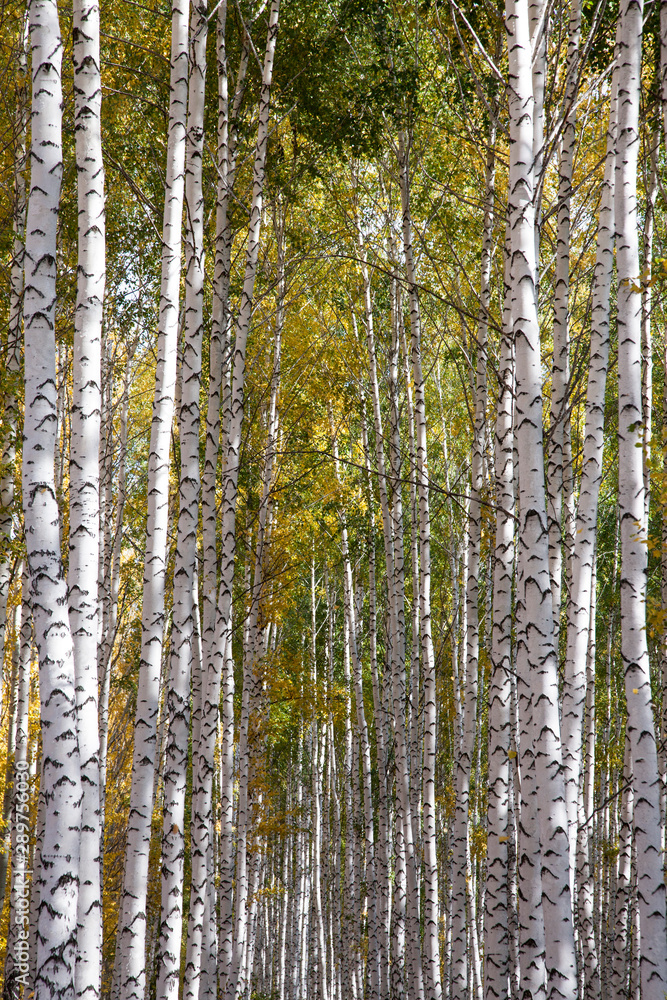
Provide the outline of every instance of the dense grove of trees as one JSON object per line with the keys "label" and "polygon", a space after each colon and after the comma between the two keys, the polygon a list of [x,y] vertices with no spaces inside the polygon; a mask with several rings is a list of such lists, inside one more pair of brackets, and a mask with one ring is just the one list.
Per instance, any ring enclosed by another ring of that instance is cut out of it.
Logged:
{"label": "dense grove of trees", "polygon": [[434,0],[415,4],[392,0],[160,0],[2,0],[0,166],[0,932],[5,997],[20,1000],[459,1000],[664,1000],[667,990],[667,927],[664,862],[667,821],[667,364],[664,231],[667,135],[667,0]]}

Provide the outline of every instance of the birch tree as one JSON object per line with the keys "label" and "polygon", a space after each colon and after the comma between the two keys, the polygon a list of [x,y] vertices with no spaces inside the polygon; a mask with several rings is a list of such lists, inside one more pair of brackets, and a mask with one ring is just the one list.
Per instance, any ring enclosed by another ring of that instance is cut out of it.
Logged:
{"label": "birch tree", "polygon": [[[512,638],[512,594],[514,551],[514,451],[513,404],[514,363],[510,324],[510,303],[507,295],[504,310],[505,327],[503,331],[498,379],[498,398],[495,428],[496,512],[495,556],[493,590],[492,671],[489,687],[489,718],[488,831],[485,927],[485,994],[488,1000],[496,997],[505,1000],[508,990],[509,959],[508,910],[512,902],[508,897],[508,844],[512,835],[510,828],[510,769]],[[505,264],[506,287],[509,292],[508,255]]]}
{"label": "birch tree", "polygon": [[18,43],[15,92],[16,104],[16,146],[14,154],[12,219],[12,256],[11,260],[5,370],[7,389],[4,400],[6,425],[0,447],[0,657],[4,662],[7,611],[11,574],[11,545],[13,530],[13,511],[15,500],[15,487],[14,464],[16,457],[16,444],[15,435],[18,412],[17,390],[20,379],[24,281],[24,246],[27,202],[26,194],[27,130],[30,97],[27,85],[28,55],[28,14],[26,10]]}
{"label": "birch tree", "polygon": [[194,621],[199,609],[193,595],[198,585],[196,567],[200,482],[199,457],[201,357],[202,353],[204,273],[202,162],[204,139],[204,105],[206,70],[207,10],[204,1],[194,7],[191,22],[185,176],[186,242],[184,345],[181,365],[179,506],[172,620],[170,677],[167,698],[169,725],[164,770],[164,801],[162,857],[161,917],[158,966],[157,991],[161,997],[177,996],[180,976],[185,846],[184,832],[187,783],[191,677],[196,661],[197,628]]}
{"label": "birch tree", "polygon": [[660,798],[648,652],[646,641],[646,574],[647,556],[644,533],[644,481],[641,443],[642,431],[641,298],[637,214],[637,163],[639,143],[638,125],[643,6],[641,2],[621,4],[619,35],[618,132],[614,190],[617,242],[619,369],[619,498],[621,569],[621,647],[628,715],[628,735],[632,762],[634,801],[633,823],[637,857],[637,891],[640,920],[640,977],[642,998],[663,997],[667,972],[664,877],[661,847]]}
{"label": "birch tree", "polygon": [[99,507],[102,325],[105,276],[104,174],[101,138],[101,98],[99,5],[77,0],[73,8],[75,117],[79,229],[76,308],[74,338],[70,462],[69,613],[73,640],[77,698],[77,728],[83,788],[76,979],[77,996],[98,997],[101,989],[102,934],[100,788],[97,653],[99,629],[98,578],[100,516]]}
{"label": "birch tree", "polygon": [[157,361],[148,469],[147,496],[146,550],[144,560],[142,623],[142,647],[136,711],[129,821],[127,834],[124,875],[119,917],[113,994],[121,1000],[143,1000],[145,984],[146,902],[153,797],[164,617],[164,598],[167,549],[170,443],[175,391],[181,254],[181,230],[183,206],[186,117],[188,78],[188,38],[189,0],[174,0],[172,16],[169,123],[162,242],[161,280],[157,342]]}
{"label": "birch tree", "polygon": [[[206,760],[211,759],[217,733],[221,683],[227,698],[233,691],[233,662],[231,658],[231,603],[234,574],[236,513],[245,376],[245,357],[252,307],[260,237],[272,75],[278,30],[279,0],[273,0],[270,9],[259,106],[259,118],[253,170],[253,189],[243,291],[235,331],[231,392],[226,404],[224,417],[225,437],[223,444],[223,504],[221,516],[221,535],[223,546],[218,597],[214,661],[207,675],[201,726],[199,754],[203,771]],[[223,814],[224,829],[221,834],[229,846],[232,842],[232,811],[228,807]],[[238,949],[230,969],[226,989],[235,991],[238,966],[241,958]],[[221,928],[222,937],[231,937],[229,928],[232,917],[228,896],[221,899],[227,918],[226,925]],[[202,794],[208,799],[210,786],[208,777],[202,781]],[[226,884],[227,893],[231,890],[231,884]],[[230,779],[223,775],[223,783]]]}
{"label": "birch tree", "polygon": [[541,802],[537,812],[542,850],[542,901],[545,929],[547,996],[575,997],[577,991],[575,950],[569,872],[569,859],[558,704],[558,677],[552,606],[545,598],[551,593],[543,465],[540,340],[537,312],[537,286],[533,156],[533,113],[534,103],[528,6],[521,0],[505,4],[508,31],[511,147],[509,189],[509,214],[512,237],[511,267],[512,315],[516,348],[516,433],[519,462],[519,590],[517,596],[525,626],[520,638],[531,682],[535,771]]}
{"label": "birch tree", "polygon": [[616,143],[617,81],[614,77],[610,105],[605,169],[599,215],[592,305],[590,355],[586,407],[586,423],[575,540],[572,553],[572,584],[569,595],[567,625],[567,640],[562,715],[563,739],[563,762],[570,823],[570,839],[575,838],[577,825],[573,812],[579,793],[582,746],[582,731],[589,633],[594,596],[592,587],[594,575],[598,504],[601,481],[604,444],[604,409],[609,350],[609,309],[613,264],[614,230],[614,178]]}
{"label": "birch tree", "polygon": [[37,943],[35,993],[40,999],[74,994],[77,945],[78,888],[82,806],[81,764],[77,734],[77,698],[72,636],[67,610],[67,588],[61,559],[60,526],[54,467],[57,421],[55,325],[56,295],[56,236],[62,177],[62,45],[56,0],[32,0],[28,9],[32,61],[31,170],[25,241],[24,343],[25,403],[22,473],[23,508],[35,638],[39,658],[42,735],[42,791],[45,821],[39,870],[40,899],[37,917]]}

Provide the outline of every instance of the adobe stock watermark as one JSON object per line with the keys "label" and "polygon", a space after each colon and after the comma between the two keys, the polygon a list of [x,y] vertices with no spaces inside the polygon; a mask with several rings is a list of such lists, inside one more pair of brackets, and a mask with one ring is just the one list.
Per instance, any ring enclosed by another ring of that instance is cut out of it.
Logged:
{"label": "adobe stock watermark", "polygon": [[15,898],[14,918],[15,922],[14,955],[14,982],[17,988],[21,983],[26,988],[29,983],[29,927],[30,897],[29,878],[32,873],[29,867],[30,861],[30,833],[29,810],[30,797],[29,780],[29,765],[25,762],[17,762],[15,766],[14,781],[15,823],[15,862],[14,876]]}

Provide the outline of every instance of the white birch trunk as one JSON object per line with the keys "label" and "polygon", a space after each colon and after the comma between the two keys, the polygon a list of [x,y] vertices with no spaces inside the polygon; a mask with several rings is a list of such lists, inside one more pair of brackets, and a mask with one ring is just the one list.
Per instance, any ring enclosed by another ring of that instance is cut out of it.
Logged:
{"label": "white birch trunk", "polygon": [[[285,286],[282,237],[278,233],[278,298],[276,310],[272,372],[270,382],[270,396],[267,417],[267,434],[258,522],[253,554],[254,563],[244,646],[243,712],[239,742],[239,808],[237,826],[237,903],[235,929],[236,945],[232,975],[237,979],[237,989],[243,989],[244,978],[239,955],[253,918],[243,901],[243,895],[246,890],[251,814],[249,803],[249,783],[251,775],[251,755],[257,748],[257,726],[259,721],[261,685],[260,664],[265,652],[260,616],[266,581],[266,560],[270,527],[268,520],[277,441],[278,421],[277,407],[280,384],[282,327],[283,323]],[[246,715],[246,698],[248,706]]]}
{"label": "white birch trunk", "polygon": [[465,672],[466,682],[462,709],[463,719],[463,736],[457,762],[456,814],[453,831],[454,866],[453,877],[453,997],[462,997],[467,988],[466,928],[473,925],[472,914],[466,904],[469,875],[469,855],[468,826],[470,807],[469,800],[477,714],[480,634],[479,630],[479,581],[482,517],[481,497],[484,479],[484,456],[487,394],[486,369],[492,252],[495,163],[494,149],[495,131],[493,126],[487,156],[485,186],[485,205],[479,314],[477,330],[477,348],[470,495],[468,510],[468,542],[466,587]]}
{"label": "white birch trunk", "polygon": [[593,841],[595,758],[595,662],[596,644],[595,617],[596,607],[594,574],[592,584],[592,597],[590,611],[590,626],[588,632],[588,650],[586,666],[586,717],[585,750],[580,786],[576,865],[577,891],[577,922],[581,956],[581,970],[580,979],[584,987],[580,992],[586,1000],[597,1000],[600,994],[598,947],[595,937],[594,890],[594,873],[591,861]]}
{"label": "white birch trunk", "polygon": [[111,555],[111,577],[109,591],[109,606],[98,654],[99,698],[100,770],[100,825],[104,836],[108,741],[109,731],[109,701],[112,657],[116,636],[120,587],[120,580],[122,529],[126,497],[127,448],[131,362],[135,346],[130,346],[126,359],[121,408],[116,511],[113,530],[113,549]]}
{"label": "white birch trunk", "polygon": [[[351,561],[349,551],[347,521],[342,510],[339,515],[341,523],[345,612],[349,642],[349,651],[352,664],[357,726],[360,744],[363,781],[363,809],[366,867],[364,875],[368,896],[368,957],[369,973],[366,993],[370,1000],[375,1000],[379,994],[378,964],[377,911],[377,886],[375,872],[375,854],[370,743],[363,699],[362,664],[359,656]],[[333,441],[334,464],[337,480],[341,481],[336,437],[331,410],[330,418]]]}
{"label": "white birch trunk", "polygon": [[[248,53],[247,35],[244,40],[235,93],[231,111],[229,105],[226,37],[227,3],[223,0],[218,9],[217,32],[218,96],[218,124],[216,226],[215,254],[209,366],[209,381],[204,468],[202,478],[203,571],[203,649],[207,676],[211,669],[212,649],[215,643],[215,627],[217,584],[216,484],[221,432],[220,409],[229,407],[230,318],[229,295],[232,232],[229,217],[229,204],[236,176],[236,119],[245,87]],[[200,796],[207,793],[200,783],[205,780],[199,772],[201,758],[196,752],[193,824],[193,884],[195,895],[191,911],[188,949],[194,964],[199,947],[198,939],[203,903],[201,860],[205,847],[200,850],[198,830],[204,819],[197,811],[201,804]],[[186,993],[190,989],[186,975]]]}
{"label": "white birch trunk", "polygon": [[634,798],[634,831],[637,856],[637,890],[640,926],[640,976],[642,1000],[663,1000],[667,982],[667,946],[659,784],[646,631],[646,582],[647,552],[644,527],[644,485],[642,451],[641,295],[639,285],[639,255],[637,221],[637,162],[639,146],[638,118],[639,110],[643,3],[624,1],[621,5],[618,106],[618,137],[615,182],[615,205],[617,244],[619,373],[619,501],[621,544],[621,647],[628,714],[628,736],[631,748]]}
{"label": "white birch trunk", "polygon": [[422,682],[424,697],[423,793],[424,910],[424,985],[430,1000],[440,1000],[442,990],[440,973],[438,882],[436,850],[435,796],[436,710],[435,675],[431,613],[431,535],[425,385],[422,370],[421,318],[413,249],[410,198],[409,151],[411,135],[400,135],[399,140],[400,178],[402,213],[402,229],[410,314],[412,372],[414,384],[414,393],[418,498],[419,502],[420,610],[420,630],[422,653]]}
{"label": "white birch trunk", "polygon": [[37,922],[37,956],[34,989],[37,1000],[74,996],[82,784],[76,725],[77,701],[72,638],[67,610],[67,589],[61,560],[60,524],[54,468],[57,422],[57,404],[55,334],[56,284],[56,236],[62,174],[62,46],[56,0],[30,0],[29,15],[32,58],[31,176],[26,228],[24,320],[25,340],[25,404],[22,481],[27,556],[31,582],[30,593],[39,663],[42,734],[42,782],[45,822],[38,877],[40,894]]}
{"label": "white birch trunk", "polygon": [[119,917],[113,996],[122,1000],[144,1000],[146,976],[146,900],[153,800],[164,620],[164,599],[169,517],[169,474],[171,434],[175,394],[181,260],[181,231],[183,203],[187,90],[189,0],[174,0],[172,8],[171,61],[169,123],[162,243],[162,265],[157,344],[157,364],[148,467],[146,545],[144,564],[142,622],[142,644],[134,739],[132,778],[123,885]]}
{"label": "white birch trunk", "polygon": [[322,1000],[329,1000],[329,994],[326,963],[326,946],[321,882],[322,878],[321,848],[322,832],[321,775],[319,743],[319,728],[316,708],[317,702],[317,616],[315,563],[313,557],[311,564],[311,679],[313,702],[313,708],[311,720],[312,732],[311,768],[313,814],[312,833],[313,855],[313,893],[315,909],[319,996]]}
{"label": "white birch trunk", "polygon": [[376,565],[371,473],[365,413],[362,410],[362,438],[369,497],[369,509],[371,520],[369,527],[368,559],[369,569],[369,645],[375,727],[376,757],[379,784],[378,793],[378,839],[375,872],[377,881],[376,896],[376,916],[378,940],[379,980],[380,997],[385,998],[389,993],[389,932],[391,887],[390,878],[389,813],[387,780],[389,739],[387,731],[378,670],[376,575]]}
{"label": "white birch trunk", "polygon": [[645,180],[645,197],[643,239],[643,266],[641,276],[641,334],[642,356],[642,437],[644,492],[644,527],[648,533],[650,499],[653,380],[652,337],[651,333],[653,244],[658,186],[658,140],[651,137],[647,140],[651,148],[647,152],[645,168],[648,172],[648,176]]}
{"label": "white birch trunk", "polygon": [[[24,277],[24,247],[26,216],[26,173],[27,153],[26,142],[29,107],[28,98],[28,17],[26,12],[18,44],[15,91],[16,141],[14,155],[14,184],[12,214],[12,229],[13,233],[9,296],[9,308],[4,375],[7,387],[3,402],[5,427],[0,444],[0,680],[4,661],[7,605],[11,580],[11,559],[12,523],[15,500],[15,484],[16,431],[18,424],[17,393],[21,376],[21,359]],[[2,692],[0,684],[0,708],[2,705]]]}
{"label": "white birch trunk", "polygon": [[[495,429],[496,510],[495,556],[493,586],[493,616],[491,653],[492,671],[489,685],[487,855],[484,946],[486,1000],[507,1000],[509,965],[508,907],[508,846],[513,833],[510,829],[509,800],[511,776],[509,762],[511,727],[510,715],[512,656],[512,591],[514,556],[514,517],[513,420],[514,371],[511,328],[505,328],[501,344],[497,413]],[[505,308],[506,322],[510,312]]]}
{"label": "white birch trunk", "polygon": [[167,698],[168,733],[164,769],[164,798],[162,852],[161,912],[158,954],[157,995],[163,1000],[178,996],[180,976],[185,846],[184,834],[190,724],[190,688],[198,631],[194,621],[198,610],[194,597],[197,586],[197,537],[199,514],[200,471],[199,467],[200,393],[203,325],[204,269],[204,208],[202,182],[202,162],[204,139],[204,108],[206,68],[207,10],[205,0],[199,0],[194,7],[191,21],[185,175],[186,243],[184,340],[181,371],[179,504],[172,617],[170,677]]}
{"label": "white birch trunk", "polygon": [[586,666],[593,599],[593,582],[597,526],[598,501],[603,469],[605,395],[609,353],[610,296],[613,265],[614,235],[614,177],[616,138],[616,79],[615,75],[611,95],[605,167],[598,223],[596,260],[593,278],[590,354],[586,407],[586,417],[575,541],[572,552],[572,585],[569,592],[567,634],[562,713],[563,764],[567,801],[571,857],[574,858],[577,833],[576,806],[579,792],[582,751],[582,727],[586,685]]}
{"label": "white birch trunk", "polygon": [[617,872],[615,900],[613,960],[611,979],[611,993],[613,1000],[621,1000],[627,996],[628,969],[627,962],[630,921],[630,908],[632,837],[632,821],[634,801],[632,786],[632,764],[630,743],[626,730],[626,738],[623,771],[621,777],[621,796],[619,826],[618,868]]}
{"label": "white birch trunk", "polygon": [[562,768],[558,691],[558,666],[554,638],[553,609],[546,598],[551,592],[544,483],[542,419],[541,359],[537,303],[537,280],[533,155],[533,90],[528,10],[526,0],[508,0],[506,7],[509,52],[510,112],[510,150],[509,213],[513,236],[511,260],[512,310],[516,348],[516,434],[519,459],[519,586],[516,600],[524,617],[519,656],[525,659],[531,686],[536,780],[540,794],[536,801],[543,861],[542,868],[542,905],[544,914],[547,997],[573,998],[577,995],[576,960],[570,888],[569,848]]}
{"label": "white birch trunk", "polygon": [[[554,639],[557,651],[560,626],[562,575],[562,532],[561,523],[563,508],[564,464],[569,443],[569,405],[568,395],[570,391],[569,332],[571,199],[576,137],[576,106],[581,28],[581,0],[570,0],[565,91],[563,100],[565,120],[561,141],[557,208],[556,261],[554,288],[553,351],[550,426],[547,468],[547,483],[549,534],[549,556],[554,622]],[[572,804],[568,799],[568,819],[570,826],[571,857],[574,858],[574,842],[576,838],[576,797]]]}
{"label": "white birch trunk", "polygon": [[[364,290],[364,313],[373,405],[375,437],[375,453],[378,471],[377,478],[381,509],[391,624],[390,650],[392,677],[399,677],[405,665],[404,575],[400,481],[387,477],[384,452],[382,421],[376,359],[370,278],[359,227],[357,233]],[[394,937],[393,949],[400,940],[400,960],[395,955],[391,972],[391,996],[398,996],[404,988],[404,977],[405,865],[401,858],[402,881],[397,877],[396,885],[399,897],[399,922],[401,929]],[[402,711],[394,716],[394,723],[402,732],[403,753],[407,755],[404,715]],[[398,781],[405,797],[403,801],[409,802],[407,759],[406,755],[404,777]],[[389,508],[388,481],[392,484],[392,509]],[[404,850],[404,839],[399,838],[400,851]],[[366,458],[367,473],[370,477],[370,462]],[[398,822],[404,823],[401,810]],[[412,824],[410,819],[410,838],[412,841]],[[362,423],[362,435],[367,434]],[[389,907],[385,919],[389,922]],[[367,457],[369,452],[365,443]]]}
{"label": "white birch trunk", "polygon": [[95,1000],[101,992],[102,932],[101,854],[103,847],[100,805],[100,747],[98,717],[98,637],[99,633],[98,568],[100,537],[99,483],[100,421],[102,406],[102,382],[101,359],[105,261],[104,174],[101,139],[101,95],[99,6],[95,0],[75,0],[73,15],[73,45],[78,214],[78,246],[77,297],[74,324],[70,461],[69,612],[73,639],[77,694],[77,729],[81,762],[83,788],[76,980],[77,996]]}
{"label": "white birch trunk", "polygon": [[[269,103],[278,28],[279,0],[273,0],[269,11],[268,28],[259,105],[259,123],[253,170],[253,190],[243,291],[236,329],[231,393],[225,404],[225,439],[223,447],[223,499],[220,520],[223,543],[216,617],[216,635],[207,672],[199,749],[194,766],[199,769],[196,814],[205,818],[210,812],[212,774],[208,762],[212,761],[217,733],[221,685],[227,699],[233,699],[233,661],[231,655],[231,605],[235,558],[236,504],[238,484],[245,375],[245,356],[251,317],[258,257],[269,119]],[[224,890],[221,894],[221,934],[223,941],[231,940],[233,916],[229,896],[230,885],[229,868],[233,813],[229,799],[231,776],[223,775],[222,842],[226,845],[223,860]],[[235,990],[241,956],[237,947],[226,985],[226,996]],[[200,845],[201,857],[207,856],[203,839]],[[223,735],[223,745],[229,734],[228,726]],[[230,746],[224,756],[230,762]],[[201,831],[208,840],[209,832]]]}
{"label": "white birch trunk", "polygon": [[[227,23],[227,1],[223,0],[218,7],[217,41],[218,98],[216,232],[209,365],[209,378],[205,454],[202,478],[203,615],[203,680],[199,698],[193,709],[193,786],[191,827],[192,869],[184,991],[185,1000],[197,1000],[203,942],[205,901],[210,872],[208,862],[211,840],[211,760],[200,749],[208,679],[214,670],[212,663],[215,634],[218,559],[217,554],[216,486],[221,426],[220,416],[221,402],[228,406],[229,384],[229,341],[230,321],[229,296],[231,233],[228,210],[235,177],[236,151],[234,120],[243,91],[247,64],[247,45],[244,41],[235,99],[230,113],[226,37]],[[222,731],[223,768],[221,784],[223,814],[220,876],[221,902],[220,925],[224,930],[220,940],[220,961],[223,986],[229,971],[231,956],[230,920],[233,876],[229,832],[231,828],[231,797],[228,793],[233,777],[230,770],[233,729],[223,718]],[[223,708],[223,717],[228,720],[229,710]]]}
{"label": "white birch trunk", "polygon": [[[404,831],[394,839],[398,851],[404,853],[402,861],[405,883],[405,912],[399,906],[400,920],[405,919],[406,938],[397,938],[405,941],[405,970],[394,960],[392,970],[392,995],[399,995],[403,989],[414,990],[420,978],[421,962],[419,943],[419,901],[416,877],[410,799],[407,735],[405,721],[405,590],[401,486],[394,469],[391,511],[389,504],[377,367],[370,280],[361,234],[357,226],[364,294],[364,310],[375,429],[375,447],[389,595],[392,709],[396,767],[396,824]],[[405,983],[401,983],[405,971]]]}

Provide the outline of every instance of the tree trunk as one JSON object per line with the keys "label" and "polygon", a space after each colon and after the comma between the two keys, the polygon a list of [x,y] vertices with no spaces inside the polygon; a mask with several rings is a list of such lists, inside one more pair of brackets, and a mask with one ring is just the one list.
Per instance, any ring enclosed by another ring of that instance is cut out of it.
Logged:
{"label": "tree trunk", "polygon": [[659,785],[646,631],[646,586],[647,550],[644,523],[644,487],[642,441],[641,295],[637,222],[637,163],[639,144],[638,126],[643,3],[624,0],[620,11],[619,114],[615,185],[615,208],[617,237],[619,377],[618,409],[619,419],[619,501],[621,544],[621,647],[628,714],[628,735],[631,748],[634,798],[634,831],[637,856],[637,889],[641,934],[639,953],[641,957],[640,977],[642,1000],[662,1000],[667,984],[667,948]]}
{"label": "tree trunk", "polygon": [[575,998],[577,992],[576,963],[570,887],[569,849],[562,769],[558,691],[558,665],[554,639],[553,609],[545,595],[551,594],[543,460],[541,361],[537,300],[537,271],[534,203],[535,179],[533,168],[533,110],[535,102],[532,77],[528,9],[526,0],[508,0],[506,7],[509,52],[510,110],[510,147],[509,214],[513,235],[511,260],[512,310],[516,348],[516,433],[519,458],[519,583],[516,602],[523,617],[524,630],[519,639],[518,657],[524,660],[531,683],[535,763],[535,776],[539,790],[537,814],[543,858],[550,862],[542,865],[542,901],[545,929],[547,997]]}
{"label": "tree trunk", "polygon": [[181,943],[183,919],[183,886],[185,851],[184,835],[190,727],[190,687],[198,631],[194,619],[199,610],[193,595],[197,586],[197,535],[199,515],[200,470],[199,466],[200,394],[203,322],[204,276],[204,209],[202,183],[202,162],[204,139],[204,107],[206,67],[207,11],[205,0],[197,0],[191,21],[185,175],[186,245],[184,344],[181,369],[179,510],[174,575],[170,674],[167,699],[168,734],[163,775],[164,798],[162,849],[161,914],[158,954],[157,995],[163,1000],[178,996],[181,965]]}
{"label": "tree trunk", "polygon": [[152,815],[163,636],[165,623],[164,600],[169,518],[169,475],[171,434],[175,394],[181,260],[181,230],[183,203],[188,73],[188,37],[189,3],[174,0],[172,12],[171,61],[169,123],[162,243],[162,266],[157,345],[157,362],[148,469],[147,498],[146,551],[144,561],[141,659],[135,725],[132,778],[123,885],[119,917],[113,994],[114,1000],[144,1000],[146,973],[146,924],[148,868]]}
{"label": "tree trunk", "polygon": [[101,95],[99,5],[93,0],[75,0],[73,14],[73,45],[78,214],[77,296],[74,323],[70,460],[69,611],[73,640],[77,695],[77,730],[81,760],[83,789],[76,978],[77,996],[95,1000],[101,993],[102,917],[101,856],[103,846],[100,805],[100,746],[98,716],[98,680],[97,661],[99,630],[98,573],[100,538],[99,482],[100,422],[102,407],[102,379],[101,360],[105,265],[104,175],[101,138]]}
{"label": "tree trunk", "polygon": [[593,582],[597,531],[598,501],[603,469],[605,393],[609,355],[610,298],[614,245],[614,178],[616,139],[617,80],[615,73],[612,86],[604,177],[598,224],[596,259],[593,277],[591,335],[582,466],[575,540],[572,552],[572,578],[567,611],[567,637],[562,708],[563,764],[567,801],[571,855],[573,859],[577,834],[576,805],[579,793],[582,751],[582,729],[586,684],[586,668],[593,601]]}
{"label": "tree trunk", "polygon": [[31,582],[30,593],[39,663],[43,762],[41,787],[45,805],[45,823],[39,870],[40,900],[37,922],[37,957],[34,989],[37,1000],[47,1000],[74,993],[82,788],[80,756],[75,724],[77,708],[73,645],[67,609],[67,588],[61,560],[60,523],[54,468],[57,421],[55,326],[56,294],[56,238],[62,174],[62,46],[56,0],[30,0],[29,13],[32,52],[31,183],[26,225],[24,321],[25,339],[25,406],[22,481],[27,556]]}
{"label": "tree trunk", "polygon": [[[511,775],[509,758],[511,729],[510,715],[512,656],[512,592],[514,557],[514,513],[513,426],[514,365],[511,328],[504,328],[501,344],[497,414],[495,427],[496,521],[491,659],[492,671],[489,685],[487,850],[485,928],[485,1000],[507,1000],[509,965],[508,908],[508,848],[514,832],[510,830],[509,801]],[[505,308],[506,322],[510,312]]]}
{"label": "tree trunk", "polygon": [[[26,143],[29,108],[27,83],[28,77],[28,12],[26,11],[18,44],[15,88],[16,140],[14,155],[14,185],[12,211],[12,230],[13,234],[9,297],[9,309],[3,378],[7,381],[3,402],[4,410],[2,439],[0,443],[0,679],[4,662],[7,606],[11,581],[11,548],[15,491],[16,430],[18,423],[18,405],[17,396],[21,374],[21,356],[24,284],[24,248],[26,217],[26,174],[27,154]],[[2,693],[0,684],[0,708],[2,705]]]}
{"label": "tree trunk", "polygon": [[[576,103],[579,68],[579,56],[581,29],[581,0],[570,0],[565,90],[563,102],[565,119],[561,143],[557,206],[556,263],[554,287],[553,355],[550,424],[547,469],[547,480],[549,535],[549,558],[554,621],[554,640],[557,652],[559,647],[562,577],[562,526],[564,480],[569,474],[564,465],[569,447],[569,421],[570,368],[569,355],[570,248],[571,217],[570,210],[576,139]],[[574,800],[567,800],[571,858],[575,856],[577,802],[575,788]]]}
{"label": "tree trunk", "polygon": [[435,792],[436,715],[435,668],[433,648],[431,610],[431,531],[428,466],[425,386],[422,368],[421,317],[413,250],[410,199],[409,155],[411,136],[403,134],[399,138],[400,176],[403,242],[410,313],[411,355],[414,391],[417,471],[417,485],[419,504],[420,605],[420,629],[422,652],[422,671],[424,699],[423,794],[424,908],[424,986],[430,999],[440,1000],[442,990],[440,968],[438,879],[436,849]]}

